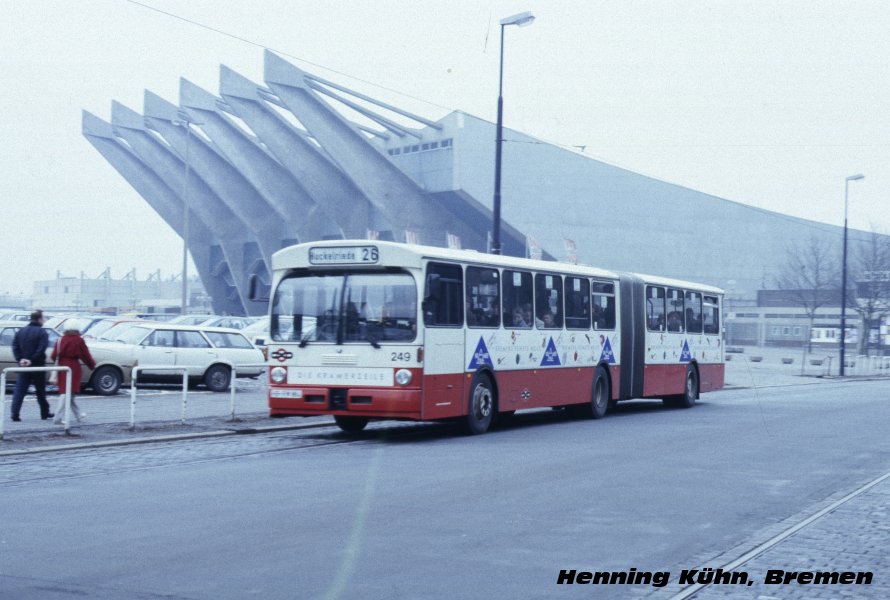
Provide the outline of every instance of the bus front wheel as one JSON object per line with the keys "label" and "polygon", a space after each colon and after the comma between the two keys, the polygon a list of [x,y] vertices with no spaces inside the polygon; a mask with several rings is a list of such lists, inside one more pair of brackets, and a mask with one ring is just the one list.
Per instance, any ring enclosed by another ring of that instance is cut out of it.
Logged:
{"label": "bus front wheel", "polygon": [[492,422],[496,408],[495,396],[492,383],[486,374],[477,374],[473,379],[470,389],[468,404],[468,412],[464,423],[467,433],[475,435],[487,432]]}
{"label": "bus front wheel", "polygon": [[339,428],[345,432],[352,433],[357,433],[362,431],[367,425],[370,419],[363,417],[347,416],[335,415],[334,417],[335,421]]}

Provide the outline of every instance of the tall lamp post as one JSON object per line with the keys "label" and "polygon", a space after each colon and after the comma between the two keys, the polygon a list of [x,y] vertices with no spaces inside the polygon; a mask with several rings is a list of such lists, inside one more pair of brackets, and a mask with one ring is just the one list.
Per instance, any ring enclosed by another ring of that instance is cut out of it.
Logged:
{"label": "tall lamp post", "polygon": [[842,288],[841,325],[840,348],[840,361],[839,374],[841,377],[845,376],[845,347],[847,288],[847,268],[848,210],[849,182],[865,179],[863,174],[857,174],[846,177],[845,182],[845,199],[844,222],[843,248],[842,271]]}
{"label": "tall lamp post", "polygon": [[504,30],[506,26],[513,25],[521,27],[531,24],[535,18],[533,14],[527,11],[500,20],[500,58],[499,81],[499,92],[497,106],[496,144],[494,193],[493,204],[493,224],[491,254],[501,254],[501,173],[503,126],[503,71],[504,49]]}
{"label": "tall lamp post", "polygon": [[184,161],[185,171],[185,178],[183,184],[183,197],[184,201],[183,210],[183,241],[182,264],[182,287],[181,314],[186,315],[188,306],[188,249],[190,238],[189,228],[190,206],[190,156],[189,156],[191,132],[191,124],[199,124],[192,121],[186,116],[180,113],[180,119],[171,121],[173,125],[185,128],[186,136]]}

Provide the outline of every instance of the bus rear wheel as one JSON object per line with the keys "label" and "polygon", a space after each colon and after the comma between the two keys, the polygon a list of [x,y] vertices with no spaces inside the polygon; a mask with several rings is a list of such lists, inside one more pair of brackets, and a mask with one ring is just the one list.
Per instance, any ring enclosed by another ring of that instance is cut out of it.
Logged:
{"label": "bus rear wheel", "polygon": [[357,433],[362,431],[367,426],[369,419],[364,417],[348,416],[335,415],[334,417],[335,421],[339,428],[345,432],[352,433]]}
{"label": "bus rear wheel", "polygon": [[696,402],[699,396],[699,390],[698,373],[694,365],[688,365],[686,372],[684,386],[684,393],[680,395],[672,396],[665,398],[663,402],[668,406],[680,408],[691,408]]}
{"label": "bus rear wheel", "polygon": [[496,409],[496,402],[492,384],[487,375],[478,374],[473,378],[468,401],[468,413],[464,421],[464,426],[468,434],[477,435],[487,432],[491,425]]}

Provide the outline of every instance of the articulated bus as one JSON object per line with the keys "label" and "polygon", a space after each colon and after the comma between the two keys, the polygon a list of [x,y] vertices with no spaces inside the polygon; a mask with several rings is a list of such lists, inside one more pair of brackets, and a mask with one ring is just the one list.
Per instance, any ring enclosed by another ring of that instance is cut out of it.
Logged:
{"label": "articulated bus", "polygon": [[485,433],[494,420],[528,408],[561,407],[579,416],[602,418],[618,401],[636,398],[659,398],[671,406],[692,407],[701,393],[724,387],[724,354],[721,310],[723,291],[711,286],[653,276],[616,272],[583,266],[389,242],[334,240],[292,246],[274,254],[269,346],[269,406],[271,416],[333,415],[342,430],[355,433],[375,419],[434,420],[460,419],[471,434]]}

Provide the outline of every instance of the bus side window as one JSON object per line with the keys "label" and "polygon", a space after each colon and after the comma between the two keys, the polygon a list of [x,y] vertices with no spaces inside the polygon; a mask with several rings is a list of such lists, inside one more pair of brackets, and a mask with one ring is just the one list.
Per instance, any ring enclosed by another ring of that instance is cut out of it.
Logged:
{"label": "bus side window", "polygon": [[684,296],[681,290],[669,288],[667,291],[667,311],[666,319],[668,332],[683,332],[685,319],[684,302]]}
{"label": "bus side window", "polygon": [[463,272],[459,265],[443,263],[428,263],[423,306],[424,322],[425,326],[458,327],[463,327]]}
{"label": "bus side window", "polygon": [[545,329],[551,329],[562,328],[563,324],[562,307],[562,277],[557,275],[537,274],[535,278],[535,297],[536,303],[535,307],[536,313],[535,323],[538,328]]}
{"label": "bus side window", "polygon": [[647,314],[647,321],[648,329],[652,331],[665,331],[665,290],[663,287],[647,286],[646,294]]}
{"label": "bus side window", "polygon": [[702,295],[697,292],[691,292],[687,291],[685,294],[686,306],[685,310],[686,322],[686,331],[689,333],[702,333]]}
{"label": "bus side window", "polygon": [[615,299],[615,287],[614,282],[605,282],[593,280],[592,290],[593,328],[597,330],[610,330],[615,329],[616,320]]}
{"label": "bus side window", "polygon": [[704,308],[703,319],[704,323],[703,328],[704,333],[711,335],[719,334],[719,306],[717,297],[709,296],[704,296]]}
{"label": "bus side window", "polygon": [[567,329],[574,329],[589,330],[591,326],[590,296],[590,282],[587,278],[566,277],[565,282],[565,320]]}
{"label": "bus side window", "polygon": [[497,328],[500,323],[500,294],[499,273],[497,269],[474,267],[466,267],[466,319],[468,327]]}
{"label": "bus side window", "polygon": [[504,320],[504,327],[511,329],[528,329],[532,327],[533,321],[533,290],[531,273],[525,272],[505,270],[503,273],[502,286]]}

